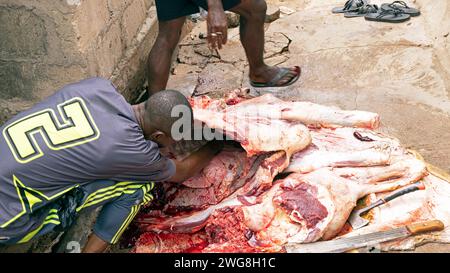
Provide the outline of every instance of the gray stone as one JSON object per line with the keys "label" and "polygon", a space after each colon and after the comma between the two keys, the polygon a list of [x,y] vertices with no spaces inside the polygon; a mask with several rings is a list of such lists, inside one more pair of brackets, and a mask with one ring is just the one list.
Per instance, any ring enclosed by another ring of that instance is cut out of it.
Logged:
{"label": "gray stone", "polygon": [[240,15],[233,12],[228,12],[227,10],[226,14],[227,18],[228,28],[235,28],[239,26],[240,24]]}
{"label": "gray stone", "polygon": [[227,43],[219,52],[220,55],[218,61],[220,61],[228,63],[232,63],[234,64],[240,62],[246,62],[247,58],[243,47],[240,41],[233,40],[229,40]]}
{"label": "gray stone", "polygon": [[279,31],[281,32],[269,32],[266,34],[265,53],[265,58],[271,58],[278,55],[289,52],[288,51],[291,43],[291,38],[288,37],[289,33],[285,34],[286,33]]}

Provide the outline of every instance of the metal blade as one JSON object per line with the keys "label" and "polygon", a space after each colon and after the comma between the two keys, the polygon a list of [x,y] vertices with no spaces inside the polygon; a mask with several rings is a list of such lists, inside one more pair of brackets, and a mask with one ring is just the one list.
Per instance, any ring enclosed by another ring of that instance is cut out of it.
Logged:
{"label": "metal blade", "polygon": [[348,219],[348,221],[351,225],[354,230],[359,229],[369,224],[370,221],[361,217],[361,210],[357,210],[352,212]]}
{"label": "metal blade", "polygon": [[288,253],[338,253],[360,248],[372,245],[397,239],[406,237],[410,235],[410,233],[406,227],[402,227],[386,231],[378,232],[351,237],[333,240],[306,244],[298,243],[289,243],[284,247]]}

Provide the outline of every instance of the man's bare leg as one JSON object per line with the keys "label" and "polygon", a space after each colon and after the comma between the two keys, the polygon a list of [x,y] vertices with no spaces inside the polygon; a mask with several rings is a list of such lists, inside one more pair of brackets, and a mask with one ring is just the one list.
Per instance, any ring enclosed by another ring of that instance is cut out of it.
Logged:
{"label": "man's bare leg", "polygon": [[159,33],[154,45],[149,55],[147,64],[148,68],[148,90],[151,95],[162,90],[166,89],[167,84],[169,77],[173,53],[179,41],[183,25],[185,21],[185,16],[180,18],[163,22],[159,22]]}
{"label": "man's bare leg", "polygon": [[[267,5],[264,0],[242,0],[242,3],[230,10],[241,16],[240,27],[240,37],[247,56],[250,68],[250,79],[255,82],[268,83],[278,74],[280,68],[266,65],[264,61],[264,49],[265,37],[264,27]],[[278,81],[278,86],[287,83],[297,76],[298,71],[294,68],[291,68],[289,73]]]}
{"label": "man's bare leg", "polygon": [[109,245],[108,243],[104,241],[94,234],[92,233],[90,236],[86,245],[82,252],[83,253],[102,253],[106,250]]}

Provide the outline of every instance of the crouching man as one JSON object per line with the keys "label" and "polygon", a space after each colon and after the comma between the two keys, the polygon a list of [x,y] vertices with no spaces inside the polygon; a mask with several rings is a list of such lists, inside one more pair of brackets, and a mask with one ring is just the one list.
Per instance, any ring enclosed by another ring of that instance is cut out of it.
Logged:
{"label": "crouching man", "polygon": [[52,231],[63,231],[72,224],[80,211],[102,207],[93,231],[83,252],[103,252],[109,244],[115,244],[137,213],[141,206],[152,201],[152,191],[155,182],[181,182],[200,172],[220,149],[220,144],[213,141],[181,162],[166,158],[160,154],[159,147],[173,144],[172,125],[178,120],[171,115],[174,106],[183,106],[189,110],[189,121],[192,122],[192,110],[186,98],[180,92],[168,91],[157,93],[141,104],[132,106],[120,95],[109,81],[95,78],[67,86],[39,104],[9,120],[1,127],[0,146],[0,244],[8,245],[24,243]]}

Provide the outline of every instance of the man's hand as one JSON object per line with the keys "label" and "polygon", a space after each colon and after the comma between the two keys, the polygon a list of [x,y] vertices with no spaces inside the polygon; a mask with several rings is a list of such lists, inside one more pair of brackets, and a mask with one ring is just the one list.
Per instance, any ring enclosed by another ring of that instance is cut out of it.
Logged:
{"label": "man's hand", "polygon": [[208,41],[209,45],[212,50],[221,49],[223,45],[227,44],[228,36],[228,24],[226,15],[221,0],[208,0],[208,15],[207,19],[208,37]]}
{"label": "man's hand", "polygon": [[198,151],[182,161],[174,161],[176,166],[176,172],[174,176],[168,180],[172,182],[180,183],[190,178],[198,173],[209,164],[212,159],[223,149],[223,141],[212,141],[203,147]]}

